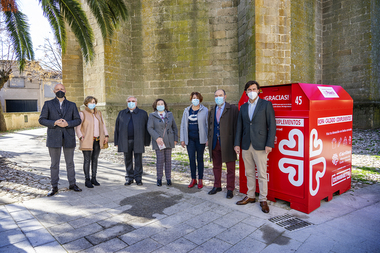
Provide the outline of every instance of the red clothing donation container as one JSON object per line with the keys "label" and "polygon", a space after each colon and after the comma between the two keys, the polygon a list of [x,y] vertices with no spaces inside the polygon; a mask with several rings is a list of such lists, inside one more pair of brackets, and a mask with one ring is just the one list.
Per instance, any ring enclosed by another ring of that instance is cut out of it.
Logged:
{"label": "red clothing donation container", "polygon": [[[309,213],[318,208],[322,199],[331,200],[334,193],[342,193],[350,189],[351,185],[352,124],[353,101],[349,94],[340,86],[297,83],[262,87],[259,97],[272,102],[274,108],[276,120],[276,135],[274,148],[268,157],[268,167],[267,171],[268,181],[268,200],[275,201],[279,199],[290,202],[290,207],[305,213]],[[240,154],[239,164],[240,182],[240,192],[247,193],[247,184],[243,159]],[[249,100],[244,92],[239,102],[239,110],[241,105]],[[259,192],[257,181],[257,192]]]}

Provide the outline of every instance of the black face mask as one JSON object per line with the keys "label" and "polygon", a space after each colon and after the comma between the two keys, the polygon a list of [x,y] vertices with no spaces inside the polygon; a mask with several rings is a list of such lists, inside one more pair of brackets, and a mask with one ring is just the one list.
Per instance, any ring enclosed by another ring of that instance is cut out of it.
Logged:
{"label": "black face mask", "polygon": [[56,96],[59,98],[63,98],[65,96],[65,92],[61,91],[57,91],[59,92],[56,92]]}

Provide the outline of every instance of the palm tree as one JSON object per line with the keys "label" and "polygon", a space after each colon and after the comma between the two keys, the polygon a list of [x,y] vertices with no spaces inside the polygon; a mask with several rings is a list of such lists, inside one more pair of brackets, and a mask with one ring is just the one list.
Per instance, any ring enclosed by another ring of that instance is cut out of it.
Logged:
{"label": "palm tree", "polygon": [[[67,41],[65,23],[67,23],[76,37],[81,48],[83,57],[86,63],[92,60],[94,56],[94,49],[93,45],[94,39],[93,31],[89,23],[87,16],[82,7],[80,0],[38,0],[41,7],[50,24],[57,42],[60,46],[64,55]],[[18,0],[0,0],[0,21],[4,21],[4,28],[10,40],[15,58],[18,62],[20,71],[24,70],[27,61],[34,60],[34,53],[26,15],[19,11],[17,4]],[[100,28],[104,40],[111,36],[120,23],[126,20],[128,15],[126,6],[123,0],[81,0],[86,3]],[[11,71],[0,68],[0,90],[9,78]],[[1,104],[0,106],[0,131],[5,127],[2,118]]]}
{"label": "palm tree", "polygon": [[[93,45],[94,39],[93,32],[86,15],[79,0],[38,0],[40,4],[44,14],[47,18],[53,30],[56,40],[62,49],[62,53],[65,53],[67,36],[66,38],[66,32],[65,23],[67,23],[76,37],[80,45],[85,62],[92,61],[94,54],[94,49]],[[34,60],[34,53],[29,32],[29,25],[25,16],[17,7],[17,0],[0,0],[0,13],[5,21],[5,27],[12,42],[16,57],[19,62],[20,70],[24,69],[26,60]],[[121,21],[125,21],[128,15],[126,6],[123,0],[83,0],[88,5],[100,28],[103,39],[111,36]]]}

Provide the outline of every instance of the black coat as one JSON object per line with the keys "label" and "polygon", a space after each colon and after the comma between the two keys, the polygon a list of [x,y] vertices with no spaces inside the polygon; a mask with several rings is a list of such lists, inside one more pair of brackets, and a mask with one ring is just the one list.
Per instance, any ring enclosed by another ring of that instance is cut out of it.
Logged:
{"label": "black coat", "polygon": [[114,138],[114,145],[118,147],[118,152],[128,152],[128,126],[131,116],[133,121],[134,137],[134,153],[144,153],[145,151],[144,146],[149,146],[150,142],[150,136],[147,130],[147,126],[148,116],[147,112],[137,107],[131,112],[128,108],[120,111],[117,117],[115,125]]}
{"label": "black coat", "polygon": [[[62,104],[62,112],[60,109],[59,99],[55,98],[45,102],[43,107],[39,119],[39,123],[44,126],[48,127],[47,132],[47,137],[46,146],[54,148],[62,147],[67,148],[75,148],[76,144],[74,127],[78,126],[81,122],[78,110],[76,104],[65,99]],[[54,126],[55,121],[59,119],[64,119],[68,122],[68,126],[63,128],[58,126]]]}

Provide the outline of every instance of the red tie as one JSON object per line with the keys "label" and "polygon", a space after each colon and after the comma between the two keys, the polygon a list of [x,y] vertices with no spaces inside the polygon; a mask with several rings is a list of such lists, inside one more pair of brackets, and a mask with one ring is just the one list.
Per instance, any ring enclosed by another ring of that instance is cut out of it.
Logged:
{"label": "red tie", "polygon": [[163,121],[164,119],[163,114],[160,114],[160,116],[162,119]]}
{"label": "red tie", "polygon": [[221,107],[218,107],[217,114],[216,113],[217,123],[221,122],[220,121],[221,111]]}

